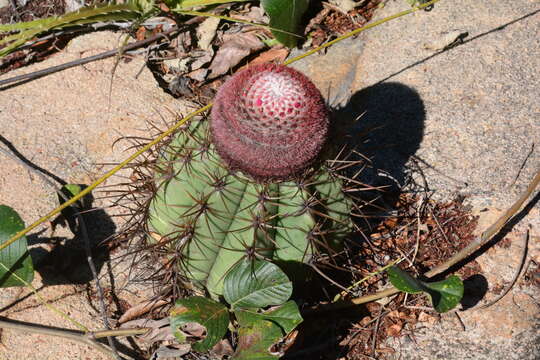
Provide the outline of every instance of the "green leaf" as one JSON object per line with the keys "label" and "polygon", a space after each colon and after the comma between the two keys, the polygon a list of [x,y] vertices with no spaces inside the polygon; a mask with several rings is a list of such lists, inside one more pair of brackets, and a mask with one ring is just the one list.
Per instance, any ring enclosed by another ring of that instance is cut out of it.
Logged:
{"label": "green leaf", "polygon": [[65,184],[61,189],[62,191],[66,191],[69,195],[71,197],[72,197],[78,194],[82,191],[82,187],[80,185],[76,184]]}
{"label": "green leaf", "polygon": [[441,313],[449,311],[459,304],[463,296],[464,288],[462,281],[457,275],[453,275],[441,281],[423,284],[431,290],[429,293],[434,307],[437,312]]}
{"label": "green leaf", "polygon": [[298,307],[294,301],[290,300],[278,308],[261,313],[259,313],[254,310],[239,310],[235,311],[235,316],[245,317],[247,316],[253,319],[272,321],[282,328],[284,336],[290,332],[303,321]]}
{"label": "green leaf", "polygon": [[56,30],[71,26],[96,23],[101,22],[125,21],[137,20],[149,15],[141,12],[149,9],[153,3],[143,0],[133,1],[129,1],[124,4],[110,4],[106,3],[93,6],[84,7],[74,12],[67,13],[63,15],[46,18],[24,23],[20,23],[0,26],[0,32],[20,30],[18,33],[6,36],[0,40],[0,44],[9,44],[0,49],[0,58],[14,51],[31,39],[49,31]]}
{"label": "green leaf", "polygon": [[232,309],[243,308],[260,308],[272,305],[280,305],[289,299],[292,293],[292,284],[284,272],[276,265],[266,261],[242,259],[226,276],[224,282],[224,298],[230,304]]}
{"label": "green leaf", "polygon": [[390,281],[394,287],[403,292],[411,294],[414,294],[427,291],[425,287],[422,282],[414,278],[407,273],[397,267],[393,266],[387,270]]}
{"label": "green leaf", "polygon": [[453,275],[444,280],[436,282],[424,282],[414,278],[399,268],[393,266],[387,270],[390,281],[397,289],[404,292],[413,294],[423,292],[427,293],[435,310],[440,313],[446,312],[457,306],[462,298],[464,290],[463,284],[460,278],[455,275]]}
{"label": "green leaf", "polygon": [[[0,287],[24,286],[27,283],[31,283],[34,275],[34,271],[31,258],[27,248],[27,241],[26,237],[22,237],[0,251]],[[25,228],[24,223],[16,211],[9,207],[4,205],[0,205],[0,244],[4,243],[17,233]]]}
{"label": "green leaf", "polygon": [[[79,212],[87,208],[84,203],[85,198],[84,198],[77,201],[71,205],[65,208],[61,211],[60,222],[62,218],[66,220],[71,231],[75,234],[78,234],[79,228],[77,216]],[[59,190],[58,197],[60,206],[61,205],[78,194],[83,190],[83,186],[76,184],[66,184]],[[53,226],[57,224],[58,218],[53,222]]]}
{"label": "green leaf", "polygon": [[278,308],[261,313],[251,310],[247,310],[241,309],[234,312],[239,325],[238,332],[238,346],[233,358],[237,360],[264,360],[279,359],[278,355],[270,353],[270,348],[302,322],[302,318],[295,302],[291,300]]}
{"label": "green leaf", "polygon": [[218,341],[222,339],[226,332],[229,322],[228,309],[223,305],[215,301],[208,298],[198,296],[195,296],[184,299],[177,300],[174,307],[170,310],[170,322],[174,334],[180,342],[185,342],[186,339],[182,332],[177,330],[184,324],[194,322],[206,327],[206,335],[205,339],[192,345],[193,349],[202,352],[206,351],[213,347]]}
{"label": "green leaf", "polygon": [[[66,184],[62,186],[62,187],[59,191],[61,192],[63,196],[59,195],[58,193],[59,203],[63,204],[68,200],[79,194],[83,189],[84,188],[80,185],[76,184]],[[70,206],[75,208],[84,209],[83,200],[84,199],[80,199]]]}
{"label": "green leaf", "polygon": [[310,0],[261,0],[262,6],[270,18],[270,27],[278,30],[271,30],[277,40],[289,48],[295,47],[300,36],[297,36],[299,25],[305,12],[309,5]]}
{"label": "green leaf", "polygon": [[294,301],[290,300],[281,306],[275,309],[263,313],[264,318],[275,322],[284,330],[285,334],[289,333],[300,324],[303,320],[297,305]]}
{"label": "green leaf", "polygon": [[232,360],[268,360],[279,359],[279,356],[271,354],[269,350],[271,346],[279,341],[284,334],[279,325],[274,322],[266,320],[259,314],[243,310],[238,310],[235,313],[239,326],[238,331],[238,342],[235,354],[233,355]]}

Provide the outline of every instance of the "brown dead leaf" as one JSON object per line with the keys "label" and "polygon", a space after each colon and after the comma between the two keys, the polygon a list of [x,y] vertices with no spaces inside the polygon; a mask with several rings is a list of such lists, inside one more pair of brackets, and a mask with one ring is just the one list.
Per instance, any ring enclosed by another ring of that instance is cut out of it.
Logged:
{"label": "brown dead leaf", "polygon": [[265,63],[274,62],[279,64],[283,62],[289,54],[289,50],[285,48],[276,48],[268,50],[262,53],[254,59],[249,63],[250,66]]}
{"label": "brown dead leaf", "polygon": [[400,322],[395,323],[397,324],[390,325],[387,329],[387,335],[391,337],[397,337],[401,334],[400,333],[403,326],[404,325]]}
{"label": "brown dead leaf", "polygon": [[151,344],[156,342],[169,341],[177,341],[170,326],[169,318],[159,320],[141,319],[133,320],[125,323],[120,328],[149,328],[150,330],[142,335],[137,338],[146,343]]}
{"label": "brown dead leaf", "polygon": [[394,310],[388,313],[388,317],[395,319],[401,318],[400,317],[400,313],[396,310]]}
{"label": "brown dead leaf", "polygon": [[294,345],[299,332],[298,330],[294,330],[283,338],[279,342],[275,344],[270,347],[270,353],[273,354],[279,354],[279,356],[283,356],[287,351],[288,349]]}
{"label": "brown dead leaf", "polygon": [[155,360],[174,360],[181,359],[182,356],[188,354],[191,350],[191,344],[175,344],[177,345],[161,346],[152,354],[150,359]]}
{"label": "brown dead leaf", "polygon": [[329,0],[330,3],[333,4],[338,7],[341,11],[348,12],[352,10],[357,6],[359,6],[359,3],[356,3],[352,0]]}
{"label": "brown dead leaf", "polygon": [[205,80],[208,73],[208,69],[204,69],[200,68],[202,69],[198,69],[186,74],[186,76],[192,79],[197,81],[202,82]]}
{"label": "brown dead leaf", "polygon": [[430,324],[428,325],[433,325],[437,322],[437,318],[425,312],[421,312],[418,316],[418,321],[420,322]]}
{"label": "brown dead leaf", "polygon": [[191,337],[193,337],[201,339],[205,337],[206,335],[206,328],[198,323],[194,322],[187,322],[181,326],[181,330],[186,334]]}
{"label": "brown dead leaf", "polygon": [[138,304],[134,306],[129,309],[122,315],[118,321],[121,324],[138,317],[141,315],[151,311],[159,307],[166,305],[168,302],[164,300],[149,300],[151,301],[146,301]]}
{"label": "brown dead leaf", "polygon": [[263,7],[252,6],[249,11],[250,12],[244,13],[235,13],[233,18],[246,21],[254,23],[264,24],[268,23],[269,19],[262,8]]}
{"label": "brown dead leaf", "polygon": [[214,55],[214,51],[210,48],[208,51],[204,51],[200,56],[195,56],[195,52],[190,53],[191,57],[195,59],[190,65],[190,69],[193,71],[201,68],[205,65],[209,63],[212,59]]}
{"label": "brown dead leaf", "polygon": [[251,33],[241,33],[237,34],[225,34],[223,37],[224,42],[223,43],[217,52],[209,68],[211,72],[208,78],[211,79],[215,78],[226,73],[235,66],[239,64],[242,60],[253,52],[262,49],[264,45],[261,40]]}
{"label": "brown dead leaf", "polygon": [[373,319],[369,316],[366,316],[364,317],[363,317],[359,323],[359,324],[363,327],[367,326],[371,321]]}
{"label": "brown dead leaf", "polygon": [[208,17],[198,26],[197,30],[198,44],[199,48],[204,50],[208,50],[215,36],[218,27],[221,19],[214,17]]}
{"label": "brown dead leaf", "polygon": [[232,356],[234,352],[234,350],[231,345],[228,339],[222,339],[213,347],[211,351],[213,355],[214,355],[218,358],[222,358],[225,356]]}
{"label": "brown dead leaf", "polygon": [[139,41],[144,40],[145,38],[146,32],[146,28],[144,26],[140,26],[142,27],[139,27],[135,34],[136,39]]}

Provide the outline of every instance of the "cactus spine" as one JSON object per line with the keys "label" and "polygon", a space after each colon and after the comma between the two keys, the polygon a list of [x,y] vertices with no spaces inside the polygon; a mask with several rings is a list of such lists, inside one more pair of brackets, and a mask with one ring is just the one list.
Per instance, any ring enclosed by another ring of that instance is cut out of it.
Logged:
{"label": "cactus spine", "polygon": [[[180,254],[179,263],[181,274],[201,287],[205,287],[214,298],[222,294],[224,275],[245,255],[262,257],[278,261],[308,262],[317,249],[334,248],[352,228],[350,214],[352,203],[342,190],[342,182],[327,165],[313,167],[326,140],[328,129],[328,117],[320,94],[304,75],[285,67],[273,65],[264,65],[242,71],[227,82],[218,93],[210,124],[204,119],[193,122],[179,133],[163,151],[157,167],[160,175],[156,180],[158,190],[149,205],[148,230],[159,235],[161,243]],[[267,88],[254,88],[252,77]],[[295,104],[300,102],[307,108],[295,111]],[[291,131],[283,127],[294,125]],[[248,107],[259,104],[255,110]],[[277,84],[270,83],[277,79]]]}

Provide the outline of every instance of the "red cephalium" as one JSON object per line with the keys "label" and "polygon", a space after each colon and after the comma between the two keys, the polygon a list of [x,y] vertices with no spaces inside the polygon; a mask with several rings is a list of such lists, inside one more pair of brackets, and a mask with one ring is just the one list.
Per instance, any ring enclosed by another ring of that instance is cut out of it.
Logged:
{"label": "red cephalium", "polygon": [[217,93],[211,115],[211,131],[214,143],[219,154],[232,169],[238,169],[259,180],[274,180],[287,179],[304,171],[315,161],[326,140],[329,124],[328,112],[321,94],[312,82],[303,74],[286,66],[270,64],[262,64],[253,66],[238,72],[224,83]]}

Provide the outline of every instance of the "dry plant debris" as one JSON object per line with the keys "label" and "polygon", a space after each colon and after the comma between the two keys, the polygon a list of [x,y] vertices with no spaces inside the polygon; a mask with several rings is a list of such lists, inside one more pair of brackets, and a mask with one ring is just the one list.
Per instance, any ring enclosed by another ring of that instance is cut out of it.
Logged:
{"label": "dry plant debris", "polygon": [[[203,17],[187,30],[150,50],[147,57],[149,67],[165,90],[175,96],[183,96],[196,101],[209,101],[221,83],[221,78],[248,64],[256,64],[264,62],[281,62],[289,55],[289,50],[273,42],[270,30],[263,26],[269,22],[262,8],[251,3],[233,3],[218,6],[213,13],[241,21],[237,22],[210,17]],[[381,0],[368,0],[356,4],[352,10],[346,11],[341,7],[327,2],[315,2],[306,17],[310,20],[305,25],[304,41],[299,45],[304,49],[310,49],[360,27],[366,24]],[[0,61],[0,73],[6,73],[13,69],[43,60],[64,47],[78,32],[91,31],[87,26],[74,31],[61,31],[54,36],[46,36],[26,49],[17,51]],[[65,0],[34,0],[14,10],[11,6],[0,9],[0,23],[30,20],[63,14],[67,7]],[[177,19],[182,23],[186,19],[178,19],[170,13],[165,6],[161,15],[143,23],[137,28],[127,29],[135,39],[143,40],[160,33],[175,25]]]}
{"label": "dry plant debris", "polygon": [[[0,8],[0,23],[5,24],[23,21],[31,21],[37,19],[63,14],[65,11],[65,5],[64,0],[39,0],[37,1],[28,1],[14,9],[11,5],[6,7]],[[50,38],[46,40],[35,43],[28,49],[17,51],[0,60],[0,74],[2,74],[29,64],[43,60],[53,53],[64,47],[73,36],[68,36],[60,38]],[[0,34],[0,39],[4,37]]]}
{"label": "dry plant debris", "polygon": [[[458,200],[443,204],[403,194],[395,205],[397,215],[384,218],[365,233],[366,239],[353,247],[346,253],[354,282],[376,271],[390,259],[404,258],[401,265],[417,275],[437,265],[472,242],[476,220],[463,205],[462,201]],[[150,66],[156,75],[162,79],[168,91],[177,96],[184,96],[199,100],[210,99],[221,82],[221,77],[245,65],[271,61],[280,62],[288,56],[288,50],[279,46],[268,46],[269,33],[266,29],[250,25],[223,21],[207,20],[182,33],[165,46],[151,53],[148,59]],[[329,358],[337,353],[347,359],[361,359],[378,358],[395,351],[382,345],[385,338],[414,334],[414,327],[418,322],[431,323],[438,321],[438,315],[425,310],[427,303],[425,298],[400,294],[385,303],[374,302],[366,305],[362,316],[352,323],[346,320],[350,313],[335,318],[331,326],[327,321],[312,328],[328,334],[329,330],[338,342],[325,344],[336,351],[315,358]],[[306,27],[304,48],[315,47],[335,37],[362,26],[370,19],[380,0],[370,0],[348,12],[325,2]],[[43,46],[36,44],[33,48],[12,54],[0,66],[0,73],[28,64],[28,54],[33,51],[32,61],[40,61],[57,49],[58,44],[49,39]],[[61,13],[64,9],[62,0],[29,2],[20,14],[21,21]],[[266,21],[260,8],[249,4],[234,4],[222,9],[223,14],[256,23],[262,23]],[[378,290],[386,282],[384,273],[372,277],[352,291],[357,295],[366,294]],[[151,26],[144,25],[135,30],[134,35],[139,41],[163,31],[163,25]],[[482,271],[474,260],[458,271],[464,279]],[[540,286],[539,265],[535,264],[534,269],[525,274],[524,280]],[[8,7],[0,11],[0,20],[5,23],[17,20]],[[143,316],[147,312],[139,309],[138,315]],[[305,345],[312,342],[302,337]],[[163,23],[173,23],[168,19],[164,18]],[[152,313],[153,317],[159,317],[159,313]]]}
{"label": "dry plant debris", "polygon": [[[221,76],[230,74],[239,68],[248,64],[253,65],[265,62],[282,62],[290,52],[280,45],[275,45],[270,41],[271,35],[269,29],[254,24],[266,24],[268,19],[260,7],[249,4],[235,4],[223,9],[221,15],[253,23],[236,23],[223,20],[219,22],[206,20],[189,32],[183,33],[172,41],[170,46],[161,49],[149,58],[155,75],[162,79],[168,90],[175,96],[185,96],[197,100],[211,99],[221,83]],[[367,24],[380,0],[370,0],[347,12],[325,2],[315,5],[309,22],[305,28],[305,40],[301,47],[307,50]]]}
{"label": "dry plant debris", "polygon": [[[341,284],[347,286],[365,277],[369,278],[352,291],[352,297],[360,296],[377,292],[387,284],[387,277],[384,272],[370,277],[391,260],[404,258],[399,265],[411,274],[419,275],[441,263],[466,246],[474,239],[477,220],[463,204],[463,198],[445,203],[431,201],[424,198],[403,193],[394,205],[395,212],[393,216],[375,218],[373,228],[364,232],[365,238],[350,248],[347,255],[349,270],[354,278]],[[298,342],[298,348],[291,350],[291,357],[295,358],[295,349],[300,355],[305,353],[304,349],[313,349],[309,359],[339,359],[355,360],[380,359],[397,351],[384,343],[388,337],[414,336],[414,329],[418,326],[429,326],[439,321],[440,317],[430,306],[427,298],[422,295],[407,295],[401,292],[392,297],[341,311],[334,311],[328,316],[323,316],[315,310],[315,319],[308,317],[305,322],[309,324],[301,331],[302,337]],[[465,280],[475,274],[481,274],[481,269],[476,261],[472,261],[456,272]],[[326,346],[321,350],[321,343]]]}

